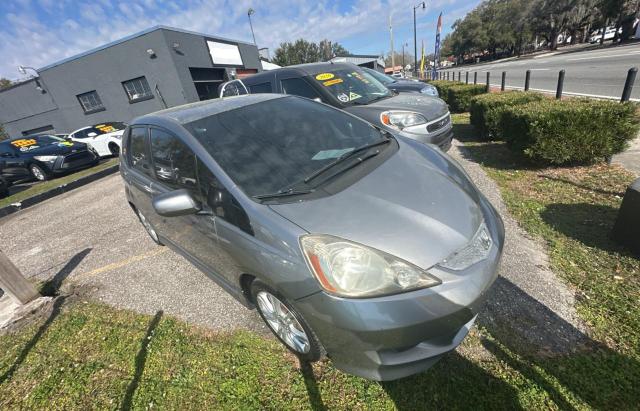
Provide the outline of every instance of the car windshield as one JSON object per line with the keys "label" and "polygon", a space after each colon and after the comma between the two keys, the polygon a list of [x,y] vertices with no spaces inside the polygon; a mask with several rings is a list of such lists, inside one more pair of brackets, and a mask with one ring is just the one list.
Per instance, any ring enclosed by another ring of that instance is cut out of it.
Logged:
{"label": "car windshield", "polygon": [[348,105],[359,104],[367,104],[380,99],[393,96],[392,92],[383,84],[371,75],[357,68],[347,69],[342,69],[332,70],[314,75],[309,77],[310,80],[315,82],[326,89],[336,98],[341,102]]}
{"label": "car windshield", "polygon": [[398,81],[389,76],[372,69],[365,69],[365,71],[383,84],[386,85],[391,84],[396,82]]}
{"label": "car windshield", "polygon": [[60,145],[60,144],[64,145],[71,144],[64,139],[53,135],[40,135],[36,136],[32,136],[19,139],[11,140],[10,143],[16,149],[22,152],[30,151],[46,146],[55,144]]}
{"label": "car windshield", "polygon": [[292,188],[307,177],[343,155],[357,148],[386,138],[384,134],[368,123],[331,107],[298,97],[290,96],[262,102],[203,118],[184,125],[198,140],[235,183],[249,196],[269,194]]}
{"label": "car windshield", "polygon": [[108,122],[106,123],[101,123],[93,126],[87,129],[87,133],[96,133],[96,135],[108,134],[117,131],[123,130],[127,127],[124,123],[120,122]]}

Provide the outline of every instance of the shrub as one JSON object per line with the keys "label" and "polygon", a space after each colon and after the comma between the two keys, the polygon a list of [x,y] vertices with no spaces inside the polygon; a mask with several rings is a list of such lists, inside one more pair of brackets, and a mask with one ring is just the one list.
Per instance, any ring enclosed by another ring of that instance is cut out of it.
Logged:
{"label": "shrub", "polygon": [[475,96],[486,92],[486,85],[477,85],[456,83],[452,86],[447,88],[447,96],[445,100],[449,104],[451,111],[460,113],[468,111],[469,109],[471,99]]}
{"label": "shrub", "polygon": [[482,137],[486,139],[497,139],[500,137],[499,126],[499,121],[501,113],[507,107],[523,104],[533,101],[538,101],[546,98],[540,93],[529,92],[511,91],[502,93],[488,93],[476,96],[471,99],[469,110],[471,115],[470,120]]}
{"label": "shrub", "polygon": [[499,122],[501,133],[512,149],[521,151],[530,158],[554,164],[566,164],[591,163],[608,158],[614,154],[623,151],[630,140],[636,137],[640,128],[640,122],[637,112],[637,105],[633,103],[621,103],[610,101],[580,99],[560,100],[544,99],[521,105],[506,107],[502,110]]}

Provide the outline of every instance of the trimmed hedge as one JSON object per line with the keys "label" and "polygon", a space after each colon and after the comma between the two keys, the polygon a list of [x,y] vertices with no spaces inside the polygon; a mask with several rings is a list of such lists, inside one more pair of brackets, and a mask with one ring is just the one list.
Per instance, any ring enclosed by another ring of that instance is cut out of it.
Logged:
{"label": "trimmed hedge", "polygon": [[457,83],[452,86],[447,88],[447,95],[445,100],[449,105],[451,111],[458,113],[469,111],[471,100],[474,96],[486,93],[486,85],[481,85],[463,84]]}
{"label": "trimmed hedge", "polygon": [[530,158],[554,164],[577,164],[592,163],[609,158],[614,154],[623,151],[627,146],[628,142],[636,137],[640,128],[640,120],[637,114],[637,105],[632,103],[621,103],[610,101],[579,99],[560,100],[545,99],[521,105],[506,107],[501,112],[499,124],[503,136],[511,148],[521,151]]}
{"label": "trimmed hedge", "polygon": [[476,96],[472,98],[469,108],[471,124],[475,126],[481,137],[487,139],[499,139],[500,135],[499,122],[502,111],[511,106],[519,105],[535,101],[539,101],[545,98],[541,93],[514,91],[499,93],[488,93]]}

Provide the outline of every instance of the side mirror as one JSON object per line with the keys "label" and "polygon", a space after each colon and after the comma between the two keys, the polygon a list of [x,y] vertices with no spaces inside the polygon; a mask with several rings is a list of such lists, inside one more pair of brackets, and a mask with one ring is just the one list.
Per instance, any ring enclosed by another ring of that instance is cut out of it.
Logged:
{"label": "side mirror", "polygon": [[167,217],[171,217],[195,214],[201,210],[201,206],[192,196],[188,190],[184,189],[180,189],[158,195],[153,198],[152,203],[153,207],[157,214]]}
{"label": "side mirror", "polygon": [[97,137],[97,133],[93,132],[91,132],[87,134],[87,136],[93,138]]}

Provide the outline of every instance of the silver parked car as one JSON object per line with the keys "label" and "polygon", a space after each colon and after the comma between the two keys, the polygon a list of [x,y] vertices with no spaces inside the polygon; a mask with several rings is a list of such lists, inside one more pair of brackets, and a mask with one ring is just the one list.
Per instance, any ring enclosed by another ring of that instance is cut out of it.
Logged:
{"label": "silver parked car", "polygon": [[327,355],[338,369],[375,380],[397,379],[429,368],[444,354],[458,346],[469,331],[495,278],[505,235],[500,217],[456,162],[435,147],[387,132],[343,111],[304,98],[274,94],[260,94],[225,98],[172,108],[135,119],[127,129],[123,141],[121,172],[128,201],[154,242],[167,245],[185,257],[248,308],[255,308],[280,341],[303,360],[316,361]]}

